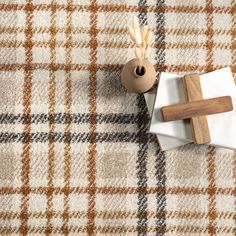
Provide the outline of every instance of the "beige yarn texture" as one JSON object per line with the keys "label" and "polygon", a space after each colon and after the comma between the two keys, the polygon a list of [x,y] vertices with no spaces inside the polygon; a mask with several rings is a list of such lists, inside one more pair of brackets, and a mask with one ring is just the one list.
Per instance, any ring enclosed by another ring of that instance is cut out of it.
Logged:
{"label": "beige yarn texture", "polygon": [[119,82],[122,65],[134,57],[134,45],[130,39],[127,28],[133,16],[138,16],[141,25],[148,25],[155,33],[155,44],[150,56],[150,60],[158,72],[163,71],[181,74],[197,72],[202,73],[229,66],[236,77],[236,0],[120,0],[0,0],[0,204],[0,235],[179,235],[216,235],[225,236],[236,235],[236,151],[204,146],[189,145],[166,152],[161,152],[155,135],[148,133],[149,116],[143,95],[128,93]]}

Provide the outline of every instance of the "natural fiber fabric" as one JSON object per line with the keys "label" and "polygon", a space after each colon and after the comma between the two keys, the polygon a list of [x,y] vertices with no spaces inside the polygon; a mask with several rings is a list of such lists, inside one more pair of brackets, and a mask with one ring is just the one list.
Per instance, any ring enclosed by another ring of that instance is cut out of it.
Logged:
{"label": "natural fiber fabric", "polygon": [[169,235],[236,235],[236,152],[205,146],[188,145],[168,152],[160,151],[155,135],[147,134],[149,117],[143,96],[126,92],[120,83],[120,71],[123,64],[134,57],[132,46],[126,28],[129,21],[134,15],[138,16],[142,24],[147,24],[155,31],[156,43],[150,60],[155,64],[157,70],[183,74],[191,72],[206,72],[230,65],[235,77],[236,69],[236,1],[224,0],[139,0],[116,1],[112,0],[0,0],[1,31],[0,46],[0,196],[0,235]]}

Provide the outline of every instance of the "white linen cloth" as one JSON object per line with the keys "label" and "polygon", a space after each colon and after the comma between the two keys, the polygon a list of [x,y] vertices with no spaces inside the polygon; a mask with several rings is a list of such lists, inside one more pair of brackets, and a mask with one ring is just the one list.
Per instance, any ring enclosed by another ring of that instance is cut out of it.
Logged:
{"label": "white linen cloth", "polygon": [[[192,133],[189,120],[182,120],[166,122],[163,122],[160,108],[167,105],[185,102],[185,97],[182,80],[182,76],[163,72],[161,72],[157,92],[152,91],[145,94],[145,98],[149,112],[151,116],[150,128],[149,132],[157,134],[160,145],[162,150],[167,150],[193,142]],[[224,113],[215,114],[207,116],[208,124],[211,137],[211,145],[216,146],[233,149],[236,149],[236,141],[235,137],[236,129],[236,109],[233,108],[233,111]],[[202,89],[203,98],[205,99],[219,97],[228,95],[232,97],[233,105],[234,108],[236,107],[236,88],[230,68],[226,68],[220,69],[206,74],[200,75],[200,81]]]}

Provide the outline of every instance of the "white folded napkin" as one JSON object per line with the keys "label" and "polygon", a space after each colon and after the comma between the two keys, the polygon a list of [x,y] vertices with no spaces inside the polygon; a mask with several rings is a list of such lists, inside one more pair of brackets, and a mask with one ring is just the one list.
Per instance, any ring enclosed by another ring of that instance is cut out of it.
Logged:
{"label": "white folded napkin", "polygon": [[[159,141],[162,150],[168,150],[189,143],[193,141],[190,124],[189,120],[181,120],[177,121],[163,122],[160,108],[167,105],[185,102],[185,96],[182,81],[182,76],[166,73],[161,73],[157,93],[153,91],[145,94],[145,98],[151,118],[150,127],[150,132],[157,134]],[[223,147],[232,149],[236,149],[236,88],[230,68],[226,68],[220,69],[206,74],[200,75],[200,81],[202,89],[203,99],[219,97],[228,95],[232,97],[234,110],[230,112],[215,114],[207,116],[209,129],[211,137],[211,145]]]}
{"label": "white folded napkin", "polygon": [[[166,150],[168,150],[191,142],[193,141],[185,141],[177,138],[171,137],[169,137],[165,135],[158,134],[157,136],[159,143],[160,146],[163,151]],[[145,93],[144,95],[146,102],[147,106],[150,116],[152,116],[154,106],[156,95],[156,89],[154,89],[149,92]]]}

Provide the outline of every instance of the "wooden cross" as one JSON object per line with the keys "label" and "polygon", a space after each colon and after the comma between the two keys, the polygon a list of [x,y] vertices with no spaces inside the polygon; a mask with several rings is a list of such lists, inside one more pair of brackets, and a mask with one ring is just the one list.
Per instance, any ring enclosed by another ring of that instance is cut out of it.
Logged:
{"label": "wooden cross", "polygon": [[207,119],[207,115],[225,112],[232,111],[233,109],[232,100],[230,96],[226,96],[209,99],[203,99],[200,81],[198,73],[190,75],[184,76],[183,81],[184,89],[186,97],[187,102],[173,105],[165,106],[161,108],[164,121],[170,121],[186,119],[190,119],[192,130],[193,135],[194,143],[199,144],[203,144],[211,142],[210,132],[209,131]]}

